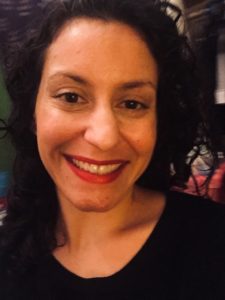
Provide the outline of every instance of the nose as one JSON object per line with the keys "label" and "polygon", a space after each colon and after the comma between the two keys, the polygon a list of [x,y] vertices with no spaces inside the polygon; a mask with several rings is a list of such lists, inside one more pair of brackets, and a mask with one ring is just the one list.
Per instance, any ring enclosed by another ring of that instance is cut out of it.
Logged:
{"label": "nose", "polygon": [[120,137],[119,122],[116,117],[112,109],[108,107],[101,107],[92,111],[89,117],[86,125],[86,129],[84,135],[85,140],[96,147],[103,151],[111,150],[113,148],[118,144]]}

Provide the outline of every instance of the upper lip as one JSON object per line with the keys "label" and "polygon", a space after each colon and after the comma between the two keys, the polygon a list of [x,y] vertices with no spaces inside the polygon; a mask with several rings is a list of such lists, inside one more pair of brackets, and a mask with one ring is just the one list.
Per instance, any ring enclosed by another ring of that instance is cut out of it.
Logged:
{"label": "upper lip", "polygon": [[124,164],[130,162],[127,160],[118,159],[110,160],[96,160],[77,155],[70,155],[66,154],[65,157],[69,160],[76,160],[84,162],[91,164],[100,165],[105,165],[120,164]]}

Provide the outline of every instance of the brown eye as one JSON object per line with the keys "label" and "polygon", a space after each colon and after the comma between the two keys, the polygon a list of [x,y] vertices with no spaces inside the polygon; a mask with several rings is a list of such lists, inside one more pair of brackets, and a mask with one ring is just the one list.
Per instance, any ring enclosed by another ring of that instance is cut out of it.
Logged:
{"label": "brown eye", "polygon": [[79,96],[77,94],[73,93],[65,93],[60,96],[63,97],[66,102],[71,103],[77,103],[79,98]]}
{"label": "brown eye", "polygon": [[143,109],[147,108],[146,105],[135,100],[128,100],[124,101],[124,107],[131,110]]}
{"label": "brown eye", "polygon": [[78,94],[70,92],[66,92],[59,94],[53,97],[56,98],[57,98],[67,103],[75,104],[81,101],[80,98],[80,96]]}

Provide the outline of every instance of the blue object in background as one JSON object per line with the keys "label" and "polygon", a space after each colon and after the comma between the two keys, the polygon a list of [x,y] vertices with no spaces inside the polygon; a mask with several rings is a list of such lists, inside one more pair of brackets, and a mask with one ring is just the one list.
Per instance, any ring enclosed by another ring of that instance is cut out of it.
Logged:
{"label": "blue object in background", "polygon": [[0,198],[2,198],[6,197],[9,185],[10,179],[10,172],[8,171],[0,171]]}

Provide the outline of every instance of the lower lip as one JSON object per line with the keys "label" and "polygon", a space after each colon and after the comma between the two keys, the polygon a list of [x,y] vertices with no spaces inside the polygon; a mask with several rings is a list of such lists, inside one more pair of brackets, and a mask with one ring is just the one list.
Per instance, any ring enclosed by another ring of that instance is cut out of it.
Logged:
{"label": "lower lip", "polygon": [[123,170],[126,165],[127,164],[124,164],[115,171],[111,173],[103,175],[99,175],[88,172],[77,167],[74,164],[67,160],[68,163],[71,170],[80,178],[85,181],[92,183],[101,184],[105,184],[110,183],[116,180],[120,175],[123,171]]}

